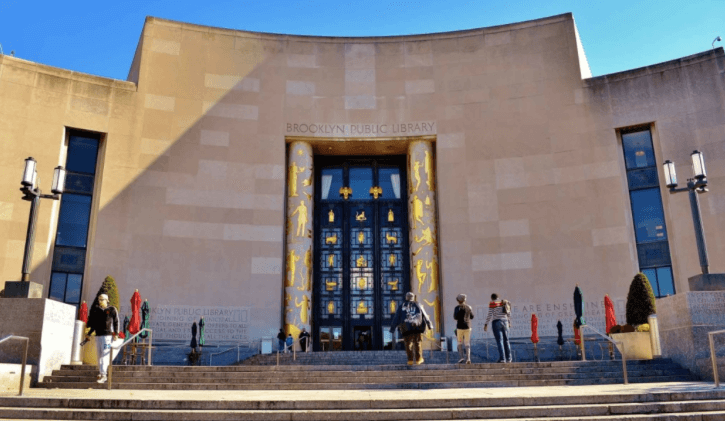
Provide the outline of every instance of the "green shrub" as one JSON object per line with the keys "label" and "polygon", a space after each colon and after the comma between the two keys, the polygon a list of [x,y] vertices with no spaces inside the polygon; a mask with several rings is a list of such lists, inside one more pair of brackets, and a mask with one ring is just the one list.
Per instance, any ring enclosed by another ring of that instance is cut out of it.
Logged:
{"label": "green shrub", "polygon": [[647,278],[643,273],[638,273],[631,282],[626,305],[626,320],[628,324],[635,326],[648,323],[648,316],[656,313],[655,295]]}
{"label": "green shrub", "polygon": [[98,305],[98,296],[101,294],[107,294],[109,299],[109,306],[113,306],[120,312],[119,301],[119,296],[117,287],[114,279],[112,276],[108,275],[104,280],[96,295],[92,305]]}
{"label": "green shrub", "polygon": [[635,327],[629,324],[627,324],[622,326],[621,333],[630,333],[635,331]]}

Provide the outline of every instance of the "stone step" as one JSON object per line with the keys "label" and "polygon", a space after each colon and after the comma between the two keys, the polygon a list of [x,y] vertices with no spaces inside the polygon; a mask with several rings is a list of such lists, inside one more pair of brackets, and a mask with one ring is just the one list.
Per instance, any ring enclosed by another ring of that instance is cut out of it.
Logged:
{"label": "stone step", "polygon": [[56,407],[0,407],[0,419],[93,420],[122,420],[133,419],[178,421],[191,420],[207,421],[246,420],[283,420],[306,421],[325,419],[329,421],[358,420],[437,420],[486,419],[509,420],[525,418],[532,419],[622,420],[623,418],[641,420],[721,420],[725,418],[725,400],[684,400],[668,402],[588,404],[491,407],[420,408],[414,405],[408,408],[392,409],[326,409],[298,410],[280,409],[262,410],[236,409],[214,410],[144,408],[141,412],[137,409],[60,408]]}

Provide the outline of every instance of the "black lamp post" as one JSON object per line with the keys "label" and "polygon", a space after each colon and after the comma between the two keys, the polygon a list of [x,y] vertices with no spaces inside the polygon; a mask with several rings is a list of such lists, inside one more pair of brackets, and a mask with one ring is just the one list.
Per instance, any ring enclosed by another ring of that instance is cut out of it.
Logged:
{"label": "black lamp post", "polygon": [[691,155],[694,178],[688,179],[687,187],[677,189],[678,184],[675,170],[675,166],[673,162],[669,160],[664,162],[664,172],[667,186],[672,194],[685,191],[689,192],[692,215],[702,275],[709,275],[709,264],[701,214],[698,194],[708,192],[705,166],[702,152],[695,150]]}
{"label": "black lamp post", "polygon": [[25,160],[25,167],[21,183],[22,186],[20,190],[24,194],[23,199],[31,202],[30,212],[25,246],[21,282],[10,282],[6,283],[6,296],[33,298],[28,295],[38,295],[38,293],[32,294],[31,290],[43,287],[36,284],[32,286],[29,277],[32,258],[37,217],[38,210],[41,198],[46,199],[58,200],[63,192],[64,188],[66,173],[65,169],[61,165],[55,168],[51,191],[53,194],[43,194],[38,185],[39,181],[36,169],[37,163],[31,156]]}

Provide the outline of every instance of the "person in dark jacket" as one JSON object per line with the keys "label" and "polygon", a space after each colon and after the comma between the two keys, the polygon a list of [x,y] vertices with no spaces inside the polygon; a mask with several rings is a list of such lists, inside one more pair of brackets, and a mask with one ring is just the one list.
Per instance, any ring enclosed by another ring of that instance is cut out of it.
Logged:
{"label": "person in dark jacket", "polygon": [[286,336],[283,329],[280,329],[278,335],[277,334],[278,344],[278,350],[279,352],[283,352],[285,350],[285,346]]}
{"label": "person in dark jacket", "polygon": [[[459,304],[455,307],[454,314],[454,318],[457,322],[456,330],[458,346],[459,359],[458,364],[462,363],[471,364],[470,356],[471,350],[470,340],[471,336],[471,321],[474,317],[474,316],[471,306],[466,304],[466,294],[460,294],[456,297]],[[464,347],[465,349],[465,357],[464,354]]]}
{"label": "person in dark jacket", "polygon": [[113,306],[109,306],[108,297],[105,293],[98,296],[98,305],[94,305],[91,309],[88,321],[88,325],[90,328],[85,340],[90,340],[90,335],[95,332],[96,338],[97,355],[99,371],[97,378],[97,383],[105,383],[107,380],[107,372],[111,350],[111,343],[117,339],[120,325],[117,309]]}
{"label": "person in dark jacket", "polygon": [[303,328],[302,331],[299,336],[299,341],[302,352],[306,352],[308,348],[309,344],[310,336],[309,332],[306,331],[306,328]]}
{"label": "person in dark jacket", "polygon": [[418,364],[422,364],[424,361],[422,354],[422,335],[425,331],[426,327],[431,330],[433,327],[431,322],[423,307],[415,299],[415,294],[408,292],[405,297],[406,301],[399,306],[392,321],[390,331],[392,334],[397,327],[403,336],[408,360],[408,365]]}

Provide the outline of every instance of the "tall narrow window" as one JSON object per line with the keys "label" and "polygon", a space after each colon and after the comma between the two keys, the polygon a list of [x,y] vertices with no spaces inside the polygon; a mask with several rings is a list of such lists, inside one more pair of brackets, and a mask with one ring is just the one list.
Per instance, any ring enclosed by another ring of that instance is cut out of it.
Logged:
{"label": "tall narrow window", "polygon": [[670,252],[661,195],[659,187],[658,175],[650,130],[646,129],[622,132],[622,138],[634,227],[640,269],[648,278],[657,297],[661,297],[674,294],[674,285],[672,273]]}
{"label": "tall narrow window", "polygon": [[71,131],[69,136],[66,167],[67,171],[65,191],[61,198],[60,209],[52,265],[52,269],[49,292],[49,298],[77,306],[80,304],[89,226],[99,143],[99,135],[82,132]]}

